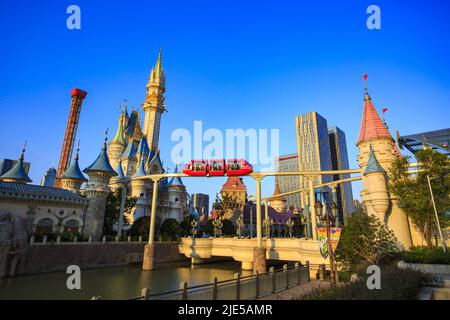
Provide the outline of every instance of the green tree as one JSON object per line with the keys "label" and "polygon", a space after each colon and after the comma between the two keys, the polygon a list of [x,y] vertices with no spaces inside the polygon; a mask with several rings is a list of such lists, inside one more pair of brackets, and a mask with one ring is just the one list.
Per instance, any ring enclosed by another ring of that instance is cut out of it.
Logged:
{"label": "green tree", "polygon": [[431,183],[439,219],[442,228],[448,227],[450,220],[448,213],[450,209],[450,163],[446,155],[430,150],[421,150],[416,153],[416,159],[419,164],[419,172],[414,175],[408,174],[409,157],[398,159],[391,170],[390,189],[393,194],[398,198],[398,204],[412,220],[414,224],[418,227],[424,238],[429,248],[433,247],[432,239],[437,230],[437,226],[428,183],[427,176],[431,177]]}
{"label": "green tree", "polygon": [[149,231],[150,225],[150,217],[146,216],[144,216],[134,221],[134,222],[130,229],[130,235],[134,237],[138,237],[141,236],[144,240],[148,240]]}
{"label": "green tree", "polygon": [[192,215],[185,215],[185,216],[183,220],[180,224],[180,235],[186,237],[184,236],[188,236],[191,234],[191,230],[192,228],[191,223],[193,219]]}
{"label": "green tree", "polygon": [[[108,236],[112,236],[116,235],[116,231],[113,230],[113,225],[118,223],[119,217],[121,200],[122,196],[122,188],[119,188],[113,192],[110,192],[107,197],[106,204],[104,220],[103,231],[103,235]],[[124,213],[126,214],[130,214],[135,206],[137,199],[136,197],[131,197],[127,196],[125,204],[125,208]],[[128,223],[126,216],[124,215],[124,223]]]}
{"label": "green tree", "polygon": [[225,235],[235,235],[236,229],[235,231],[235,227],[231,220],[227,219],[223,219],[222,222],[223,223],[222,230],[222,234]]}
{"label": "green tree", "polygon": [[181,229],[180,225],[176,219],[170,218],[165,220],[164,221],[161,225],[160,230],[161,236],[165,239],[169,239],[172,241],[177,240],[181,233]]}
{"label": "green tree", "polygon": [[348,216],[347,224],[343,228],[341,238],[335,253],[336,261],[343,265],[344,269],[354,271],[358,266],[368,264],[379,264],[384,262],[395,255],[398,251],[396,243],[396,239],[392,231],[386,228],[382,222],[376,217],[372,215],[367,215],[361,212],[356,212]]}

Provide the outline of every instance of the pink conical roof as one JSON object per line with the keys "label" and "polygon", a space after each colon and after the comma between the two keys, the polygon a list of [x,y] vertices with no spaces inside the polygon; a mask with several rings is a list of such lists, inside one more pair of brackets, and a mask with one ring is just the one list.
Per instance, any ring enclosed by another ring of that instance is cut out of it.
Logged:
{"label": "pink conical roof", "polygon": [[371,140],[377,138],[388,138],[392,139],[391,135],[388,130],[383,123],[378,114],[367,91],[367,87],[365,89],[364,110],[359,134],[356,145],[364,141]]}

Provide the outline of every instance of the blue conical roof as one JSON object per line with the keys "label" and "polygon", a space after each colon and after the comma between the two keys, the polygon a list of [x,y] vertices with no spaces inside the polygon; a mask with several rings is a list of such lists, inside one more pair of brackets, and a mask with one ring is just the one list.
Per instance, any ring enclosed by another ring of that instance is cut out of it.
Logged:
{"label": "blue conical roof", "polygon": [[78,149],[77,151],[73,161],[63,174],[62,173],[61,179],[72,179],[76,180],[87,181],[80,169],[79,166],[78,162],[79,158],[78,153]]}
{"label": "blue conical roof", "polygon": [[128,144],[121,157],[121,159],[131,159],[136,157],[136,150],[132,140],[130,140]]}
{"label": "blue conical roof", "polygon": [[96,160],[89,166],[85,169],[82,171],[86,173],[98,171],[101,172],[109,173],[114,176],[118,175],[117,174],[112,167],[109,161],[109,159],[107,155],[107,153],[106,138],[100,153]]}
{"label": "blue conical roof", "polygon": [[117,174],[118,175],[114,178],[120,179],[124,179],[126,178],[124,173],[123,170],[122,166],[122,162],[120,159],[119,162],[116,167],[115,170],[115,171]]}
{"label": "blue conical roof", "polygon": [[142,137],[138,146],[136,153],[139,154],[143,154],[148,155],[149,153],[149,149],[146,138],[144,137]]}
{"label": "blue conical roof", "polygon": [[145,164],[142,158],[141,157],[141,161],[139,163],[138,168],[134,175],[132,176],[135,177],[139,177],[147,175],[147,174],[145,170]]}
{"label": "blue conical roof", "polygon": [[[168,184],[170,185],[168,186],[184,186],[184,185],[180,177],[173,177]],[[178,173],[178,168],[176,167],[174,171],[174,173]]]}
{"label": "blue conical roof", "polygon": [[18,160],[12,168],[1,176],[0,180],[7,179],[15,180],[19,182],[32,182],[25,170],[23,166],[23,164],[25,148],[24,148]]}
{"label": "blue conical roof", "polygon": [[363,174],[373,173],[378,172],[385,172],[385,171],[381,166],[375,156],[372,146],[370,146],[370,150],[368,162],[365,170]]}

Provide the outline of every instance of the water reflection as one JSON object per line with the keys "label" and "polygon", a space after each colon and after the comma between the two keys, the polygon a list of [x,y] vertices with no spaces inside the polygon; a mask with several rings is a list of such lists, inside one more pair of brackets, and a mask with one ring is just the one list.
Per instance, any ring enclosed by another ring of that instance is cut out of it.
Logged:
{"label": "water reflection", "polygon": [[[69,275],[64,272],[30,275],[12,278],[0,279],[0,299],[89,299],[93,296],[99,295],[104,299],[124,299],[140,295],[141,289],[149,286],[151,294],[180,288],[180,283],[186,281],[191,286],[212,282],[215,276],[220,281],[233,278],[234,272],[240,272],[240,264],[235,262],[223,262],[215,264],[199,265],[191,268],[190,265],[146,272],[142,271],[139,265],[90,270],[82,270],[81,290],[67,290],[66,281]],[[250,275],[252,272],[242,272],[242,276]]]}

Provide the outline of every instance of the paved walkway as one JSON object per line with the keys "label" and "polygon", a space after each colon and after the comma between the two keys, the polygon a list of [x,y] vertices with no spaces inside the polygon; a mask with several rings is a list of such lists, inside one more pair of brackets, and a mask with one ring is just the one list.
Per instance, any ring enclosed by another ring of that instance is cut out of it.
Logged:
{"label": "paved walkway", "polygon": [[328,288],[330,283],[322,280],[311,280],[310,282],[300,285],[293,287],[289,289],[272,294],[258,299],[259,300],[290,300],[297,299],[315,289],[322,288]]}

